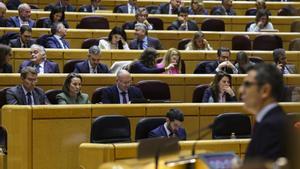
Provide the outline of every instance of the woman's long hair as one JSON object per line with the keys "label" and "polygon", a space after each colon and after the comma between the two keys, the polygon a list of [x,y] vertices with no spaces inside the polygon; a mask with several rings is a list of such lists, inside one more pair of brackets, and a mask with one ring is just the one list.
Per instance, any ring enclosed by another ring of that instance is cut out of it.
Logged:
{"label": "woman's long hair", "polygon": [[[62,89],[64,93],[68,96],[70,96],[69,91],[70,93],[70,85],[73,78],[79,78],[81,81],[82,83],[82,77],[77,73],[70,73],[66,78],[64,82],[63,87]],[[80,95],[80,93],[77,94]]]}
{"label": "woman's long hair", "polygon": [[175,66],[179,71],[181,74],[181,54],[179,50],[175,48],[170,48],[166,53],[163,58],[162,62],[166,68],[166,66],[168,66],[171,62],[171,57],[174,55],[178,55],[178,60],[176,65]]}
{"label": "woman's long hair", "polygon": [[219,99],[220,90],[219,87],[219,83],[223,77],[228,77],[229,79],[230,85],[231,87],[231,75],[223,71],[219,71],[221,72],[217,72],[215,75],[213,82],[211,83],[211,87],[210,87],[212,91],[212,96],[214,100],[214,101],[218,101]]}

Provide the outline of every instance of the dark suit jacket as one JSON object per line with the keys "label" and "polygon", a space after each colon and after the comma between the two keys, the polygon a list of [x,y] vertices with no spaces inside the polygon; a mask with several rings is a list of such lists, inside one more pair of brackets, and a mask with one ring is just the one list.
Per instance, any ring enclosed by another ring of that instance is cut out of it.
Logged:
{"label": "dark suit jacket", "polygon": [[214,6],[210,13],[212,15],[236,15],[236,13],[232,8],[228,10],[227,10],[222,6],[216,6],[215,8]]}
{"label": "dark suit jacket", "polygon": [[[160,125],[160,126],[154,129],[148,133],[148,137],[150,138],[155,137],[168,137],[167,134],[166,129],[165,131],[164,125]],[[179,128],[177,133],[174,134],[181,140],[186,140],[186,132],[184,128]]]}
{"label": "dark suit jacket", "polygon": [[[81,73],[90,73],[88,62],[88,60],[86,60],[75,64],[74,71],[72,72]],[[97,66],[97,73],[110,73],[108,68],[105,64],[99,63]]]}
{"label": "dark suit jacket", "polygon": [[[163,49],[161,44],[159,40],[158,39],[147,36],[148,43],[148,47],[151,47],[157,50],[159,50]],[[135,39],[131,41],[130,40],[129,47],[131,49],[136,49],[140,48],[138,47],[139,43],[138,45],[138,41],[139,40]]]}
{"label": "dark suit jacket", "polygon": [[17,10],[19,5],[21,4],[21,1],[19,0],[8,0],[6,4],[7,9],[10,10]]}
{"label": "dark suit jacket", "polygon": [[[216,95],[215,97],[214,95],[211,88],[207,88],[204,92],[203,99],[202,97],[202,102],[205,103],[209,102],[209,98],[212,97],[214,102],[219,102]],[[225,93],[226,102],[236,102],[237,100],[236,96],[232,97],[227,93]]]}
{"label": "dark suit jacket", "polygon": [[[9,88],[6,92],[6,99],[8,104],[23,105],[27,105],[27,99],[25,94],[23,90],[21,85],[17,85],[19,86]],[[32,92],[34,100],[34,104],[37,105],[42,105],[47,104],[49,103],[47,98],[45,94],[41,88],[36,87]]]}
{"label": "dark suit jacket", "polygon": [[[157,11],[158,14],[169,14],[169,3],[163,3],[165,4],[160,4],[160,5]],[[177,8],[172,10],[172,14],[178,14],[178,9]]]}
{"label": "dark suit jacket", "polygon": [[286,157],[287,153],[287,149],[288,131],[288,121],[285,113],[280,106],[276,106],[276,107],[270,110],[262,120],[261,122],[255,124],[252,135],[252,138],[248,146],[246,153],[245,160],[247,161],[256,158],[261,158],[265,160],[275,160],[279,157]]}
{"label": "dark suit jacket", "polygon": [[[50,4],[43,9],[46,11],[50,11],[57,6],[60,7],[62,6],[58,3],[54,4]],[[65,8],[65,6],[61,8],[64,8],[65,11],[74,12],[76,12],[76,7],[75,7],[71,5],[67,5]]]}
{"label": "dark suit jacket", "polygon": [[219,64],[218,61],[211,61],[211,62],[207,64],[205,69],[206,73],[211,74],[212,73],[216,73],[215,69],[217,68]]}
{"label": "dark suit jacket", "polygon": [[137,61],[133,63],[130,66],[130,73],[160,73],[165,72],[165,69],[163,68],[155,68],[157,67],[149,68],[147,67],[139,61]]}
{"label": "dark suit jacket", "polygon": [[131,22],[127,22],[123,24],[122,28],[125,29],[134,30],[135,26],[135,25],[137,22],[138,21],[135,21]]}
{"label": "dark suit jacket", "polygon": [[3,17],[0,17],[0,27],[6,27],[7,25],[7,19]]}
{"label": "dark suit jacket", "polygon": [[[43,26],[41,27],[46,28],[51,28],[51,27],[53,24],[51,20],[49,19],[51,18],[46,18],[43,22]],[[65,19],[62,23],[64,24],[65,28],[69,28],[69,26],[66,20]]]}
{"label": "dark suit jacket", "polygon": [[208,11],[205,9],[203,9],[201,14],[195,14],[191,7],[189,7],[188,12],[189,15],[208,15]]}
{"label": "dark suit jacket", "polygon": [[0,70],[0,73],[8,73],[12,73],[12,66],[9,64],[4,64],[2,67],[3,72],[2,70],[2,72]]}
{"label": "dark suit jacket", "polygon": [[[119,6],[116,12],[117,13],[129,13],[128,9],[128,5],[126,4],[127,5],[123,5]],[[137,11],[137,7],[135,7],[135,11]]]}
{"label": "dark suit jacket", "polygon": [[[57,63],[51,61],[45,60],[44,67],[44,73],[59,73],[59,67]],[[33,62],[29,60],[25,60],[20,66],[19,68],[19,72],[25,67],[30,66],[34,67],[34,63]]]}
{"label": "dark suit jacket", "polygon": [[[92,5],[83,5],[85,6],[81,6],[78,11],[81,12],[94,12],[92,9]],[[96,10],[105,10],[106,8],[99,5]]]}
{"label": "dark suit jacket", "polygon": [[[47,38],[47,42],[46,47],[49,48],[61,48],[61,49],[63,48],[60,44],[58,40],[53,36],[51,36]],[[62,41],[66,47],[67,46],[69,49],[70,47],[69,42],[64,39],[62,39]]]}
{"label": "dark suit jacket", "polygon": [[[168,28],[168,30],[182,30],[180,29],[179,29],[182,23],[183,22],[181,22],[177,20],[173,22],[172,23]],[[199,29],[197,25],[194,21],[189,20],[187,21],[188,25],[188,30],[191,31],[198,31]]]}
{"label": "dark suit jacket", "polygon": [[[19,38],[10,40],[9,45],[10,47],[15,48],[23,48],[21,45],[21,41],[20,36]],[[25,48],[30,48],[32,44],[36,43],[35,42],[35,41],[36,40],[30,39],[29,43],[25,44]]]}
{"label": "dark suit jacket", "polygon": [[[19,16],[12,16],[14,17],[10,17],[7,21],[7,27],[20,27],[20,23],[18,17]],[[35,27],[35,21],[34,21],[30,19],[28,22],[30,27]]]}
{"label": "dark suit jacket", "polygon": [[[108,87],[103,90],[102,95],[102,100],[101,102],[105,104],[119,104],[120,102],[119,93],[118,89],[116,85],[110,87]],[[128,90],[129,100],[130,101],[132,101],[134,99],[144,99],[144,97],[140,89],[136,87],[132,86],[130,86]]]}

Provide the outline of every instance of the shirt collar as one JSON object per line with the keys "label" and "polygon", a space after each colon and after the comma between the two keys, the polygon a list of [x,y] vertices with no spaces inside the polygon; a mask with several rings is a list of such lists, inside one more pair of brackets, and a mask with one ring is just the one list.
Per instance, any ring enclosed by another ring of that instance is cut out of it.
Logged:
{"label": "shirt collar", "polygon": [[168,138],[171,133],[171,130],[170,132],[167,126],[167,122],[164,123],[164,128],[166,132]]}
{"label": "shirt collar", "polygon": [[266,116],[269,111],[278,105],[277,103],[272,103],[270,104],[269,104],[262,108],[256,116],[256,122],[261,122],[264,117]]}
{"label": "shirt collar", "polygon": [[[23,85],[21,85],[24,93],[26,96],[29,91],[26,90]],[[32,90],[30,93],[32,94]]]}
{"label": "shirt collar", "polygon": [[58,35],[55,34],[54,37],[59,40],[61,40],[62,37]]}
{"label": "shirt collar", "polygon": [[119,93],[120,94],[123,92],[124,92],[128,93],[128,91],[122,91],[118,86],[119,85],[116,85]]}

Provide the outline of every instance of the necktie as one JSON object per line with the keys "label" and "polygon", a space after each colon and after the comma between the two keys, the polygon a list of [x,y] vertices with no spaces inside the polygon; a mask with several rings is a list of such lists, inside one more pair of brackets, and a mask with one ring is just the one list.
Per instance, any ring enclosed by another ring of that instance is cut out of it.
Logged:
{"label": "necktie", "polygon": [[143,50],[144,49],[143,46],[143,40],[142,40],[140,41],[139,42],[139,49]]}
{"label": "necktie", "polygon": [[126,94],[128,93],[125,92],[121,92],[123,103],[123,104],[127,104]]}
{"label": "necktie", "polygon": [[35,65],[36,72],[39,73],[40,73],[40,68],[39,70],[40,66],[41,65]]}
{"label": "necktie", "polygon": [[63,38],[60,39],[63,45],[63,49],[68,49],[69,48]]}
{"label": "necktie", "polygon": [[32,105],[31,93],[29,92],[28,91],[26,95],[27,97],[27,105]]}
{"label": "necktie", "polygon": [[132,5],[130,8],[130,12],[131,14],[135,12],[134,11],[133,12],[134,8]]}

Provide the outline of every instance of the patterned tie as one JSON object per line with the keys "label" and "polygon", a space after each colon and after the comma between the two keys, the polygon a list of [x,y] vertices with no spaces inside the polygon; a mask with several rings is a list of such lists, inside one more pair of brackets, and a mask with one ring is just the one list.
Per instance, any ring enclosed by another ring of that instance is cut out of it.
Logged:
{"label": "patterned tie", "polygon": [[125,92],[121,92],[123,103],[123,104],[127,104],[126,94],[128,93]]}
{"label": "patterned tie", "polygon": [[32,105],[31,93],[29,92],[28,91],[26,95],[27,97],[27,105]]}

